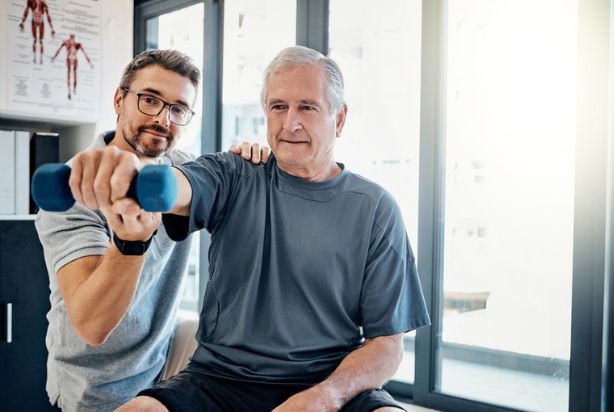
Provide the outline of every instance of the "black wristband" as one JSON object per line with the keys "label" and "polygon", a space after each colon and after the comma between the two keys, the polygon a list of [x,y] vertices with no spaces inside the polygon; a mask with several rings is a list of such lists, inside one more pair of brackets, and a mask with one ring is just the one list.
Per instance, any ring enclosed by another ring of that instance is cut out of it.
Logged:
{"label": "black wristband", "polygon": [[157,232],[157,229],[148,240],[144,241],[128,241],[120,239],[114,232],[113,237],[113,241],[120,253],[124,255],[135,256],[140,256],[144,254],[149,247],[154,236]]}

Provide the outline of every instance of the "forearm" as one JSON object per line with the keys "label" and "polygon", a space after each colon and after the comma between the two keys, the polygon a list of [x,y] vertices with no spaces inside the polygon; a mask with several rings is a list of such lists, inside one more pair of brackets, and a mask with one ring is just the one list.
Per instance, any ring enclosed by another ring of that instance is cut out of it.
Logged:
{"label": "forearm", "polygon": [[70,319],[78,335],[86,342],[95,346],[103,343],[126,314],[134,296],[143,264],[144,256],[124,256],[112,244],[98,263],[98,267],[74,289],[70,295],[65,297],[65,301]]}
{"label": "forearm", "polygon": [[366,390],[380,387],[394,375],[401,361],[403,354],[402,340],[403,334],[379,337],[368,341],[361,347],[351,352],[328,378],[315,387],[321,389],[331,397],[336,408],[340,408],[357,395]]}
{"label": "forearm", "polygon": [[56,51],[52,58],[52,60],[53,60],[57,57],[61,50],[63,46],[62,44]]}
{"label": "forearm", "polygon": [[89,64],[91,65],[92,64],[90,59],[88,55],[82,47],[81,50]]}

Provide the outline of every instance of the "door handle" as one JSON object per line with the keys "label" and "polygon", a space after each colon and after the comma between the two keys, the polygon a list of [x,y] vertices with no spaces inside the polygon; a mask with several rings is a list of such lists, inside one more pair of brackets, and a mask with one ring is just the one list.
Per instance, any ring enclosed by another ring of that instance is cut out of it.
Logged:
{"label": "door handle", "polygon": [[12,303],[0,303],[0,342],[12,343]]}

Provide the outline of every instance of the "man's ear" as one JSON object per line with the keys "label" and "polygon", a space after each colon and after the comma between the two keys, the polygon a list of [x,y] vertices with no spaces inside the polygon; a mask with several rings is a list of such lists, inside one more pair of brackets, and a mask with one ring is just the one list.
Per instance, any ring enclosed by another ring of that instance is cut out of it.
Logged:
{"label": "man's ear", "polygon": [[116,114],[119,116],[122,109],[123,102],[124,92],[119,86],[116,90],[114,97],[114,106]]}
{"label": "man's ear", "polygon": [[340,137],[341,135],[342,130],[344,126],[348,110],[348,108],[346,104],[345,104],[337,111],[336,118],[336,137]]}

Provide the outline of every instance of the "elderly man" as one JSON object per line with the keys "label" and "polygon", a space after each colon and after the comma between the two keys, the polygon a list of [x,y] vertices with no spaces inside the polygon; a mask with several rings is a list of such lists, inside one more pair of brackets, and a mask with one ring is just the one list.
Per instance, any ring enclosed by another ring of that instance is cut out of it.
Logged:
{"label": "elderly man", "polygon": [[[164,226],[170,237],[179,241],[200,228],[211,232],[210,273],[197,335],[199,345],[188,367],[178,375],[147,390],[118,410],[187,411],[260,411],[397,410],[401,407],[380,387],[395,374],[403,354],[403,333],[429,323],[413,256],[398,206],[390,195],[379,186],[355,174],[334,160],[334,146],[343,129],[347,112],[343,97],[343,77],[335,62],[312,49],[293,47],[281,51],[265,70],[262,97],[268,128],[268,142],[274,155],[266,165],[254,165],[230,153],[202,156],[196,160],[176,167],[180,193],[172,213],[163,215]],[[124,194],[128,178],[116,181]]]}

